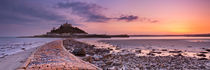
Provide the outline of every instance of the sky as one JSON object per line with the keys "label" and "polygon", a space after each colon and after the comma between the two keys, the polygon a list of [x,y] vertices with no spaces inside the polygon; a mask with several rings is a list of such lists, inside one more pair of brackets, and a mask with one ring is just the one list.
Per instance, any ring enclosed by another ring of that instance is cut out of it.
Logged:
{"label": "sky", "polygon": [[66,22],[71,23],[72,25],[80,28],[91,34],[95,33],[100,34],[131,34],[129,35],[140,34],[158,35],[167,34],[199,34],[210,33],[210,0],[0,0],[0,36],[20,36],[35,35],[44,34],[49,31],[54,27],[58,27]]}

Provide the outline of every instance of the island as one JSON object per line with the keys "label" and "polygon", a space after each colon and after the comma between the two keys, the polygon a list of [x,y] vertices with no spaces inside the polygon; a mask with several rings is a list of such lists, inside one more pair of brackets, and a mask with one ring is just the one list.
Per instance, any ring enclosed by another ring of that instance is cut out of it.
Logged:
{"label": "island", "polygon": [[38,38],[36,37],[41,38],[105,38],[120,37],[129,37],[129,35],[123,34],[119,35],[115,35],[99,34],[90,34],[83,30],[77,27],[72,26],[70,23],[67,22],[61,25],[59,26],[61,27],[55,28],[55,27],[50,31],[45,34],[40,35],[28,36],[21,36],[21,38],[30,38],[28,37],[33,38]]}

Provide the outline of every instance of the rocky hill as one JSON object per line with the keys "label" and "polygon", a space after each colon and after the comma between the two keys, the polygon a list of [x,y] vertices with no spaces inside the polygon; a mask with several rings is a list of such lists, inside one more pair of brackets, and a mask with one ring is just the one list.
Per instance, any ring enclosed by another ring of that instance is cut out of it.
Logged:
{"label": "rocky hill", "polygon": [[53,28],[50,32],[47,33],[50,34],[48,33],[53,34],[61,34],[65,33],[76,34],[86,34],[88,33],[76,27],[74,27],[70,24],[66,23],[64,24],[62,24],[59,28],[55,29],[57,28]]}

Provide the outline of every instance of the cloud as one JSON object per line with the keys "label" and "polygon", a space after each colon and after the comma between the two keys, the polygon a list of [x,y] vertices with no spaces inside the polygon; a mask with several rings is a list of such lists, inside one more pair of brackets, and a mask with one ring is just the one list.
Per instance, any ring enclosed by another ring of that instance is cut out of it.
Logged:
{"label": "cloud", "polygon": [[118,18],[117,19],[117,20],[121,20],[130,21],[137,20],[138,18],[138,16],[130,15],[128,16],[122,16]]}
{"label": "cloud", "polygon": [[37,5],[33,6],[32,4],[26,3],[28,1],[20,0],[1,0],[0,3],[0,22],[3,23],[20,23],[31,22],[48,21],[61,21],[65,20],[65,17],[60,15],[57,15],[56,13],[46,9],[46,7],[41,7],[43,6]]}
{"label": "cloud", "polygon": [[122,15],[119,17],[108,17],[102,13],[100,12],[103,12],[106,8],[103,7],[99,5],[93,3],[79,2],[72,1],[70,2],[61,2],[57,4],[56,8],[63,9],[68,9],[66,10],[70,9],[71,10],[71,14],[73,14],[85,19],[86,22],[106,22],[111,20],[118,21],[124,21],[128,22],[140,20],[142,22],[146,22],[155,23],[159,21],[153,19],[147,18],[139,18],[138,16],[132,15]]}
{"label": "cloud", "polygon": [[65,3],[61,2],[63,3],[58,3],[58,8],[70,9],[72,10],[72,14],[75,14],[86,19],[87,22],[105,22],[111,19],[112,18],[109,18],[107,17],[102,14],[101,13],[101,12],[104,8],[96,4],[81,2],[67,2]]}
{"label": "cloud", "polygon": [[144,17],[139,17],[139,21],[143,22],[156,23],[160,21],[155,19]]}

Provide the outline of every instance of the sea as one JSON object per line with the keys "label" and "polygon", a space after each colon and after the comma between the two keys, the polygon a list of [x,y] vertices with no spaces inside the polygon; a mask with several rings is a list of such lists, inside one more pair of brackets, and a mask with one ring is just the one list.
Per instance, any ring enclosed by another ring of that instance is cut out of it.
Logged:
{"label": "sea", "polygon": [[46,43],[50,42],[54,40],[58,40],[61,38],[25,38],[9,37],[0,37],[0,58],[5,56],[10,55],[26,50],[33,48],[38,47]]}
{"label": "sea", "polygon": [[[154,42],[152,41],[157,39],[157,41],[166,40],[176,40],[174,41],[170,41],[166,42],[164,41],[160,43],[164,46],[166,44],[164,43],[178,42],[178,44],[183,41],[183,42],[187,41],[186,43],[190,42],[190,44],[188,45],[194,44],[191,46],[197,45],[201,45],[207,46],[204,48],[210,48],[210,37],[130,37],[126,38],[84,38],[76,39],[76,40],[84,42],[91,44],[102,46],[105,46],[116,45],[111,43],[109,44],[105,44],[97,41],[106,40],[131,40],[131,42],[120,43],[113,41],[113,43],[118,43],[118,45],[123,45],[128,47],[132,47],[132,45],[129,45],[133,43],[137,45],[133,48],[141,47],[143,45],[140,43],[144,43],[144,41],[152,40],[151,41],[151,42],[149,41],[150,44]],[[0,37],[0,58],[5,56],[14,54],[19,52],[33,48],[38,47],[46,43],[56,40],[60,40],[63,38],[26,38],[8,37]],[[148,42],[146,42],[145,44],[146,46]],[[155,44],[157,43],[155,42],[153,43]],[[171,43],[173,44],[175,43]],[[127,45],[125,44],[129,44]],[[134,40],[136,41],[133,41]],[[169,45],[170,47],[170,44]],[[24,47],[24,50],[23,49]]]}
{"label": "sea", "polygon": [[[155,54],[155,56],[166,56],[177,55],[169,51],[181,51],[183,56],[194,57],[199,58],[203,58],[199,56],[197,56],[197,54],[201,54],[204,52],[206,57],[204,58],[210,59],[210,52],[208,51],[206,51],[206,49],[210,49],[210,37],[186,37],[176,36],[178,37],[172,36],[174,37],[138,37],[120,38],[98,38],[80,39],[76,39],[76,40],[84,42],[90,44],[103,47],[109,47],[111,46],[121,48],[120,50],[114,50],[117,52],[121,51],[124,52],[123,50],[129,50],[128,52],[126,51],[125,53],[131,53],[136,51],[134,50],[141,50],[142,53],[137,55],[142,56],[148,56],[146,55],[152,51],[154,52],[161,52],[161,54]],[[161,51],[163,50],[168,50],[166,51]]]}

